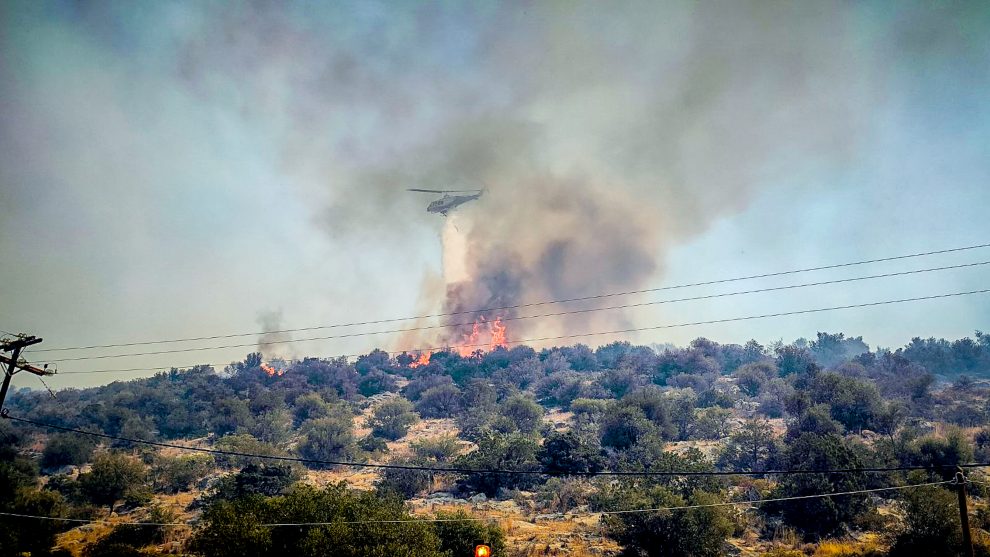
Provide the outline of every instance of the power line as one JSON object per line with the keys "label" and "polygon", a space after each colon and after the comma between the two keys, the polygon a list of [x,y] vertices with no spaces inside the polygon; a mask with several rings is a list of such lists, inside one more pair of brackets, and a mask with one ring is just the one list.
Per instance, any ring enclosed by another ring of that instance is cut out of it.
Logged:
{"label": "power line", "polygon": [[[927,483],[827,493],[765,499],[663,507],[605,511],[589,511],[582,516],[595,516],[676,511],[733,506],[750,506],[768,503],[804,500],[903,490],[949,484],[951,480]],[[294,527],[369,524],[404,524],[501,520],[511,517],[499,516],[482,517],[442,518],[425,518],[411,517],[407,519],[343,521],[325,522],[261,523],[260,527]],[[194,523],[186,522],[161,523],[139,522],[117,522],[106,520],[97,520],[79,519],[0,512],[0,516],[80,523],[96,523],[118,526],[122,525],[135,526],[194,526]],[[551,517],[555,515],[536,515],[535,519]]]}
{"label": "power line", "polygon": [[756,471],[605,471],[575,473],[542,469],[524,470],[500,469],[478,469],[449,467],[364,463],[348,461],[338,461],[274,455],[264,455],[198,447],[189,447],[175,444],[123,437],[73,428],[12,416],[5,412],[1,416],[10,420],[67,432],[92,436],[110,440],[226,456],[231,456],[324,465],[453,473],[468,474],[537,475],[562,476],[690,477],[749,476],[869,473],[881,473],[901,471],[928,470],[947,467],[984,467],[990,465],[982,463],[861,468],[825,469],[799,469]]}
{"label": "power line", "polygon": [[[593,332],[513,340],[507,340],[505,344],[520,344],[622,334],[734,322],[843,310],[939,299],[987,293],[989,289],[984,289],[883,301],[782,312],[682,323],[631,328],[618,330]],[[469,348],[488,348],[490,343],[468,344],[412,348],[384,352],[390,355]],[[67,374],[102,373],[162,370],[176,368],[177,366],[151,367],[120,369],[103,369],[60,372],[60,375]],[[356,357],[364,354],[346,354],[333,357],[347,358]],[[192,365],[217,366],[227,364],[221,363],[203,363]]]}
{"label": "power line", "polygon": [[483,313],[556,304],[594,300],[614,297],[728,283],[740,281],[774,277],[870,264],[979,249],[990,247],[990,243],[895,256],[775,272],[689,283],[645,289],[552,300],[522,304],[508,305],[450,312],[404,317],[334,324],[268,331],[237,333],[203,336],[109,344],[51,348],[35,352],[47,352],[122,347],[233,338],[266,334],[291,333],[345,327],[380,324],[414,320]]}
{"label": "power line", "polygon": [[[990,261],[983,261],[964,264],[888,273],[857,277],[739,291],[690,297],[618,305],[524,316],[512,316],[501,318],[502,322],[543,318],[649,306],[680,302],[704,300],[735,296],[788,290],[901,276],[940,271],[974,267],[988,265]],[[276,340],[265,342],[266,345],[349,338],[455,327],[471,326],[474,322],[422,326],[385,330],[293,339]],[[184,348],[156,351],[94,356],[87,356],[50,360],[51,363],[106,359],[207,351],[258,346],[256,342],[250,343],[206,347]]]}
{"label": "power line", "polygon": [[729,506],[741,506],[777,502],[804,500],[829,497],[853,495],[915,488],[942,485],[952,483],[951,481],[945,481],[895,486],[821,494],[815,494],[748,501],[740,501],[667,507],[611,511],[604,511],[588,514],[597,514],[608,515],[632,513],[655,512]]}

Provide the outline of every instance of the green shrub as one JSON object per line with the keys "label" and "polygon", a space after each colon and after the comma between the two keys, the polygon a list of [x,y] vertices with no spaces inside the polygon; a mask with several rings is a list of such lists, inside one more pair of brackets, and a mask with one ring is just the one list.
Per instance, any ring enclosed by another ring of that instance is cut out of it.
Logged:
{"label": "green shrub", "polygon": [[52,469],[67,465],[81,465],[89,461],[96,446],[92,439],[82,435],[64,433],[66,434],[56,434],[49,438],[42,453],[41,466],[46,469]]}

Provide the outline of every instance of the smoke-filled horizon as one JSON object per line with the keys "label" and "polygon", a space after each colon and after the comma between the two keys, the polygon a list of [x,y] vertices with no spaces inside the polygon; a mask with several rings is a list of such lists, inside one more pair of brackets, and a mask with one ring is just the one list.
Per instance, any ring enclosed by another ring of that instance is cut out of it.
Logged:
{"label": "smoke-filled horizon", "polygon": [[[183,2],[147,6],[11,2],[0,8],[0,248],[5,257],[0,327],[39,333],[54,346],[263,330],[520,304],[977,243],[987,238],[990,112],[982,93],[990,87],[990,10],[982,3],[877,5],[729,3],[508,3],[491,4],[337,3],[333,5]],[[509,340],[741,315],[958,290],[986,281],[978,270],[879,285],[509,322]],[[630,339],[685,344],[693,335],[734,340],[812,337],[816,330],[844,330],[886,345],[917,333],[961,337],[986,324],[990,302],[970,300],[900,310],[727,326]],[[325,355],[456,342],[466,330],[287,344],[284,335],[262,334],[257,346],[271,356]],[[424,212],[431,198],[409,189],[485,189],[485,195],[444,217]],[[197,363],[163,356],[123,362],[111,367]],[[202,354],[210,360],[239,359],[241,350]]]}

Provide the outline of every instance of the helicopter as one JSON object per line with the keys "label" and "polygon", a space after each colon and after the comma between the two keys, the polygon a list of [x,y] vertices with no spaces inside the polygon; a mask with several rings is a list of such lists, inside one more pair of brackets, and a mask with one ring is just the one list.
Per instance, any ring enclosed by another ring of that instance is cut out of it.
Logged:
{"label": "helicopter", "polygon": [[[427,207],[427,212],[438,213],[447,216],[449,211],[463,204],[480,198],[484,194],[485,189],[473,190],[434,190],[426,189],[410,188],[406,191],[426,193],[442,194],[442,197],[431,202]],[[449,195],[453,193],[462,193],[468,195]]]}

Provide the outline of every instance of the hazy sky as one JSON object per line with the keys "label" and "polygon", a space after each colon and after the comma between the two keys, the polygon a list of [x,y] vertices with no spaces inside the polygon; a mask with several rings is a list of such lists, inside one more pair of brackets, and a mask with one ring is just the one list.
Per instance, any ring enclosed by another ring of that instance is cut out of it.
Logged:
{"label": "hazy sky", "polygon": [[[405,187],[489,186],[489,195],[463,213],[471,232],[543,237],[554,225],[530,232],[523,227],[542,213],[547,192],[567,191],[612,208],[607,223],[630,216],[628,229],[609,232],[649,254],[631,284],[652,287],[990,242],[990,4],[983,2],[742,3],[410,3],[7,2],[0,11],[0,330],[42,335],[45,348],[255,331],[265,323],[296,327],[415,315],[426,285],[440,276],[442,216],[424,213],[429,197],[404,192]],[[862,336],[873,346],[899,346],[915,335],[957,337],[990,327],[990,294],[962,298],[639,334],[630,341],[685,343],[700,335],[724,342],[788,340],[829,330]],[[987,288],[990,268],[980,267],[847,285],[645,308],[623,314],[630,326],[649,326]],[[637,298],[654,299],[990,260],[990,248],[945,256]],[[193,353],[59,363],[60,372],[232,361],[252,350],[246,347]],[[397,347],[395,334],[295,344],[287,355],[331,355]],[[56,376],[52,387],[90,385],[150,372]],[[114,352],[27,354],[36,361]],[[578,266],[594,270],[601,242],[589,254]],[[254,335],[211,344],[254,343]],[[16,386],[38,386],[31,377],[19,376]]]}

